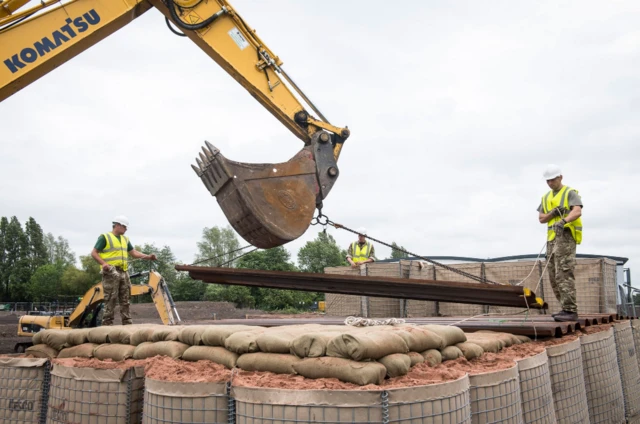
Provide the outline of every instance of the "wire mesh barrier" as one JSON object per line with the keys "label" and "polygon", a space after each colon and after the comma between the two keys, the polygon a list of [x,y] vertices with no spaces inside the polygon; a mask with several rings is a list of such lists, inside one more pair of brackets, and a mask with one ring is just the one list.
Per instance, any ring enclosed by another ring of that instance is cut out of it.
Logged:
{"label": "wire mesh barrier", "polygon": [[617,357],[613,329],[611,329],[590,335],[586,335],[581,338],[584,377],[587,397],[590,424],[625,424],[624,399]]}
{"label": "wire mesh barrier", "polygon": [[[523,308],[487,306],[446,302],[421,301],[409,299],[396,299],[326,293],[326,314],[332,316],[392,317],[472,316],[487,314],[515,314],[523,312]],[[562,309],[554,294],[544,260],[536,261],[479,262],[448,264],[449,267],[499,283],[511,285],[519,285],[530,289],[547,302],[551,311],[558,311]],[[579,313],[616,313],[616,262],[608,258],[578,258],[575,273],[576,290]],[[399,278],[466,282],[478,284],[482,284],[470,278],[425,262],[419,261],[400,260],[399,262],[371,263],[354,268],[350,267],[333,267],[325,269],[325,273],[347,275],[385,276]],[[535,314],[545,313],[543,311],[531,309],[528,313]]]}
{"label": "wire mesh barrier", "polygon": [[143,424],[163,424],[167,423],[178,424],[194,424],[198,423],[225,424],[230,422],[229,409],[229,400],[226,383],[187,383],[162,381],[146,378],[145,386]]}
{"label": "wire mesh barrier", "polygon": [[460,379],[444,383],[427,386],[420,386],[397,389],[366,391],[336,390],[288,390],[245,387],[232,387],[232,394],[236,401],[236,424],[247,424],[270,423],[275,424],[320,423],[424,423],[465,424],[470,423],[469,379],[466,375]]}
{"label": "wire mesh barrier", "polygon": [[520,394],[520,388],[517,365],[514,363],[513,367],[508,369],[470,376],[470,395],[472,424],[498,423],[509,424],[522,424],[522,410]]}
{"label": "wire mesh barrier", "polygon": [[636,351],[634,344],[632,329],[629,321],[614,324],[614,333],[618,363],[621,379],[624,398],[625,413],[627,420],[639,414],[640,414],[640,372],[638,365]]}
{"label": "wire mesh barrier", "polygon": [[560,345],[547,347],[547,352],[553,398],[557,421],[564,424],[579,424],[589,422],[589,418],[584,378],[581,349],[581,345],[579,339]]}
{"label": "wire mesh barrier", "polygon": [[125,424],[139,423],[142,418],[144,383],[144,368],[140,367],[125,369],[102,369],[66,367],[55,363],[51,372],[51,381],[48,404],[47,423],[61,423],[110,424],[115,422]]}
{"label": "wire mesh barrier", "polygon": [[0,422],[7,424],[37,423],[41,424],[45,422],[50,373],[50,361],[45,359],[19,358],[1,357],[0,362]]}
{"label": "wire mesh barrier", "polygon": [[636,351],[636,357],[638,364],[638,365],[640,369],[640,355],[638,355],[638,352],[640,352],[640,320],[633,320],[632,322],[631,320],[633,338],[634,340],[634,344]]}
{"label": "wire mesh barrier", "polygon": [[546,351],[537,355],[518,361],[518,366],[522,404],[523,417],[525,423],[548,424],[552,424],[556,423],[555,411],[553,402],[547,354]]}

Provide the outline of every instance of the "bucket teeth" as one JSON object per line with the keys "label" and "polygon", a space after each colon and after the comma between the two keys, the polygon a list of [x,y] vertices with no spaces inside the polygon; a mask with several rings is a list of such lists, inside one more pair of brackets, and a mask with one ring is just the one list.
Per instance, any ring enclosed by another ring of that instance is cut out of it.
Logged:
{"label": "bucket teeth", "polygon": [[198,176],[199,177],[203,176],[202,175],[202,173],[201,169],[194,165],[191,165],[192,168]]}
{"label": "bucket teeth", "polygon": [[206,167],[207,166],[208,166],[210,162],[205,155],[202,152],[198,154],[200,158]]}
{"label": "bucket teeth", "polygon": [[219,153],[219,149],[218,149],[209,142],[207,141],[205,141],[205,144],[209,150],[214,156],[218,154]]}
{"label": "bucket teeth", "polygon": [[207,158],[211,160],[214,159],[215,156],[214,155],[210,150],[205,147],[202,147],[202,150]]}

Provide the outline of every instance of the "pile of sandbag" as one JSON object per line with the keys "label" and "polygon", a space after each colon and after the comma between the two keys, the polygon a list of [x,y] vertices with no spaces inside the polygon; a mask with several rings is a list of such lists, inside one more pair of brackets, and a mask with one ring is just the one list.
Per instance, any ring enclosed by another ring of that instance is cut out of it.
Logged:
{"label": "pile of sandbag", "polygon": [[481,332],[466,334],[458,327],[435,325],[391,325],[366,327],[332,326],[308,324],[267,328],[255,326],[233,325],[206,325],[184,326],[140,325],[116,326],[74,330],[46,330],[33,336],[34,345],[25,352],[38,357],[60,358],[79,357],[119,361],[127,359],[145,359],[159,355],[188,361],[209,360],[229,368],[237,367],[245,371],[266,371],[282,374],[298,374],[308,378],[334,378],[359,385],[380,384],[384,378],[406,375],[414,365],[425,362],[432,367],[444,361],[460,358],[474,359],[486,352],[496,352],[504,347],[528,341],[528,338],[505,333]]}

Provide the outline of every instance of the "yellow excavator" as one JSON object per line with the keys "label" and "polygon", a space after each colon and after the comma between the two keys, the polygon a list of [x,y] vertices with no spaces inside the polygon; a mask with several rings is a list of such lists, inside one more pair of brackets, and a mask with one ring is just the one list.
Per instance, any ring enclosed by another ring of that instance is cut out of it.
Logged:
{"label": "yellow excavator", "polygon": [[[89,289],[82,298],[80,302],[69,316],[59,315],[44,316],[40,315],[24,315],[19,319],[18,330],[18,336],[25,337],[25,342],[16,343],[14,350],[19,353],[24,352],[26,348],[32,345],[31,338],[37,332],[48,329],[58,329],[63,330],[79,328],[87,328],[98,327],[101,323],[100,318],[104,300],[104,295],[102,283],[98,283]],[[134,274],[131,279],[148,274],[149,278],[147,284],[131,284],[131,296],[150,294],[160,317],[164,325],[174,325],[179,324],[181,320],[172,297],[165,281],[159,273],[153,271]]]}
{"label": "yellow excavator", "polygon": [[261,104],[306,145],[288,162],[273,164],[249,164],[228,160],[208,141],[192,167],[210,193],[215,197],[230,223],[243,238],[256,247],[265,248],[280,246],[301,236],[310,224],[316,208],[320,208],[339,175],[337,163],[343,144],[350,134],[348,128],[335,126],[330,123],[283,69],[283,62],[262,40],[226,0],[68,0],[41,0],[31,8],[28,0],[0,0],[0,102],[129,23],[150,9],[155,8],[163,14],[169,29],[190,39],[238,82]]}

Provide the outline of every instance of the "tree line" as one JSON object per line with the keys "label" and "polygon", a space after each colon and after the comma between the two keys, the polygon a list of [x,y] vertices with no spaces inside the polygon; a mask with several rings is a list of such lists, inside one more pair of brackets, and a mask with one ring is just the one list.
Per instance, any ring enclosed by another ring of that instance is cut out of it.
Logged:
{"label": "tree line", "polygon": [[[100,268],[89,254],[79,256],[79,263],[66,238],[45,232],[34,218],[29,218],[23,226],[16,217],[1,217],[0,222],[0,302],[60,302],[64,300],[77,299],[101,279]],[[325,267],[346,265],[346,250],[340,248],[332,236],[323,231],[319,232],[314,240],[307,242],[297,253],[297,264],[293,261],[289,252],[283,247],[253,251],[249,248],[243,250],[237,235],[230,226],[203,228],[201,240],[197,242],[197,253],[193,262],[203,266],[217,266],[278,271],[294,271],[322,273]],[[227,285],[208,284],[192,280],[187,273],[175,271],[174,266],[179,262],[169,246],[158,247],[154,244],[145,244],[134,248],[145,253],[154,253],[158,259],[154,262],[134,260],[130,262],[130,274],[155,269],[163,276],[175,301],[225,301],[234,303],[237,307],[287,311],[304,309],[315,302],[323,300],[324,294],[320,293]],[[402,257],[401,247],[393,243],[391,258]],[[131,301],[151,301],[147,295]],[[143,283],[147,280],[142,277],[133,283]]]}

